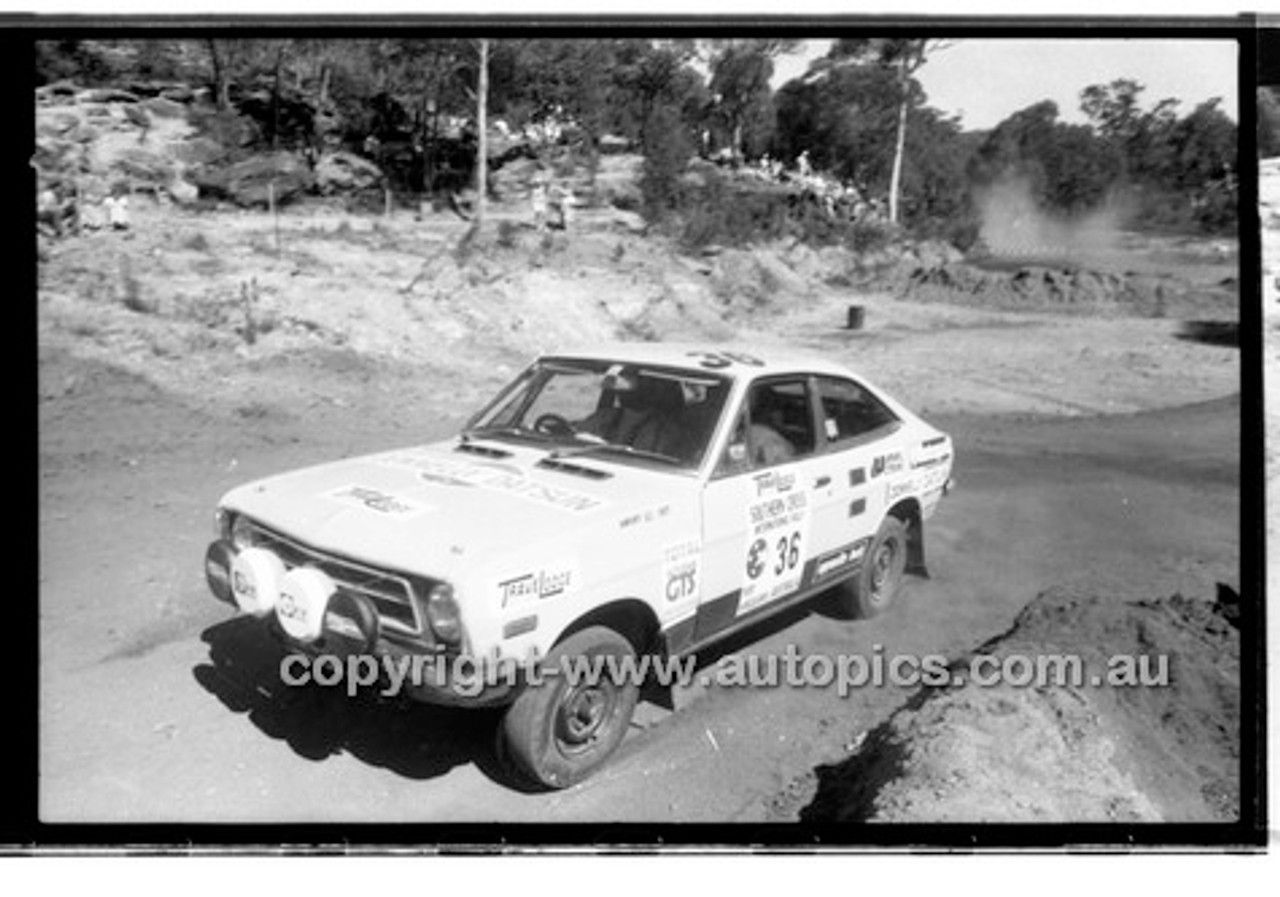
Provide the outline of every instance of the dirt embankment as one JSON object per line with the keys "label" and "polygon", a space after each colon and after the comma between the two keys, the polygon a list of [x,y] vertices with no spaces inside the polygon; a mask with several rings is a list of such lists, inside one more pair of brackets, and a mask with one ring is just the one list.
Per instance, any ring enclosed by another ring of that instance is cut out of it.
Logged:
{"label": "dirt embankment", "polygon": [[[1011,629],[949,667],[964,676],[976,656],[993,658],[983,669],[1001,668],[1018,677],[1047,660],[1079,658],[1081,683],[983,687],[973,680],[954,687],[921,690],[887,721],[870,732],[856,753],[844,762],[818,769],[816,795],[800,815],[804,820],[902,822],[1212,822],[1237,819],[1239,795],[1240,667],[1237,596],[1228,586],[1219,586],[1219,601],[1194,598],[1129,599],[1084,588],[1051,588],[1022,610]],[[1052,666],[1046,678],[1072,673],[1067,666]]]}

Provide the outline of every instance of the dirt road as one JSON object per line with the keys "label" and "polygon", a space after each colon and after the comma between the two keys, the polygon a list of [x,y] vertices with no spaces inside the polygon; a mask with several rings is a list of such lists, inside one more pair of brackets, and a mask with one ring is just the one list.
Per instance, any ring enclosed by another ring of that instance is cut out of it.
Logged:
{"label": "dirt road", "polygon": [[[837,761],[907,696],[903,689],[869,687],[841,699],[829,688],[690,688],[674,696],[675,712],[647,702],[628,741],[601,775],[554,795],[522,793],[501,782],[492,757],[493,714],[349,700],[335,691],[285,688],[278,680],[278,648],[211,599],[202,581],[201,555],[212,534],[211,510],[222,491],[251,477],[316,461],[444,436],[502,377],[499,371],[459,384],[420,366],[398,366],[342,352],[321,351],[262,360],[228,358],[199,391],[173,392],[119,369],[46,348],[40,369],[40,814],[45,821],[614,821],[737,821],[799,818],[815,766]],[[958,490],[942,507],[927,538],[932,579],[912,579],[899,605],[875,622],[843,622],[818,603],[737,638],[722,650],[775,655],[793,644],[803,653],[958,653],[1003,630],[1039,590],[1086,577],[1122,598],[1211,593],[1219,581],[1238,589],[1239,403],[1232,397],[1110,418],[1082,415],[1068,387],[1039,406],[1009,381],[992,381],[1013,411],[1054,410],[1058,416],[969,414],[958,388],[888,366],[886,382],[906,377],[920,389],[910,400],[956,437]],[[886,359],[928,361],[932,333],[913,334],[910,321],[942,313],[904,305],[897,334],[842,346],[827,332],[824,349],[854,362]],[[1032,354],[994,328],[1011,364],[1035,363]],[[1205,348],[1205,367],[1233,365],[1231,350]],[[1129,340],[1156,339],[1158,322],[1139,322]]]}

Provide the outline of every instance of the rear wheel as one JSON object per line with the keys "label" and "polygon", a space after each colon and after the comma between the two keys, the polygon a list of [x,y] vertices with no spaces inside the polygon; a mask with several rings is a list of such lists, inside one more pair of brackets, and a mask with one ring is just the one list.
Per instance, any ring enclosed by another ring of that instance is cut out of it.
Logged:
{"label": "rear wheel", "polygon": [[871,618],[881,613],[891,605],[900,588],[906,564],[907,554],[906,526],[897,517],[886,516],[863,559],[862,566],[857,575],[841,586],[841,602],[846,612],[857,618]]}
{"label": "rear wheel", "polygon": [[[547,788],[564,788],[579,782],[604,763],[621,741],[630,722],[639,693],[639,685],[629,677],[619,676],[617,682],[609,674],[614,663],[619,672],[630,673],[624,665],[632,662],[636,655],[629,641],[612,629],[596,625],[572,634],[552,650],[543,661],[544,669],[555,672],[543,675],[540,682],[528,685],[507,711],[501,727],[499,753],[516,772]],[[565,675],[565,661],[583,666],[570,668],[571,675]],[[596,672],[599,663],[599,675],[579,675]],[[606,658],[616,658],[611,665]]]}

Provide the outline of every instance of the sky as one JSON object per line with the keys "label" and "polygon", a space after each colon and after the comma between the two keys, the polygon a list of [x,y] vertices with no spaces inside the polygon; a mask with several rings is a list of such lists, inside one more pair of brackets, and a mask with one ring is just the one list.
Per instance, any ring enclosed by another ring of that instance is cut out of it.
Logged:
{"label": "sky", "polygon": [[[917,73],[929,105],[947,114],[958,115],[965,130],[992,128],[1014,112],[1049,98],[1058,104],[1060,122],[1079,123],[1085,122],[1078,96],[1085,87],[1127,77],[1146,86],[1138,101],[1147,110],[1166,97],[1181,101],[1176,113],[1186,115],[1201,102],[1216,96],[1223,98],[1222,110],[1238,121],[1237,46],[1233,41],[1184,39],[961,39],[934,53]],[[829,41],[810,41],[804,52],[777,63],[776,85],[805,71],[809,60],[826,52]]]}

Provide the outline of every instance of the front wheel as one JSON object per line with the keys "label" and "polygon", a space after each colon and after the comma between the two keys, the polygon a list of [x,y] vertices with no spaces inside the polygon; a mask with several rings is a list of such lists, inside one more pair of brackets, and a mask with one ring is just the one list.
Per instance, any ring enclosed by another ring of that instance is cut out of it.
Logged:
{"label": "front wheel", "polygon": [[905,525],[896,517],[888,516],[884,520],[864,557],[858,574],[840,587],[840,597],[844,610],[853,617],[863,619],[877,616],[890,606],[900,588],[906,564],[907,544]]}
{"label": "front wheel", "polygon": [[606,761],[621,741],[630,722],[640,689],[629,668],[636,656],[630,642],[612,629],[595,625],[576,632],[554,648],[542,662],[544,673],[539,683],[528,685],[507,711],[500,732],[499,754],[519,773],[548,788],[565,788],[582,780]]}

